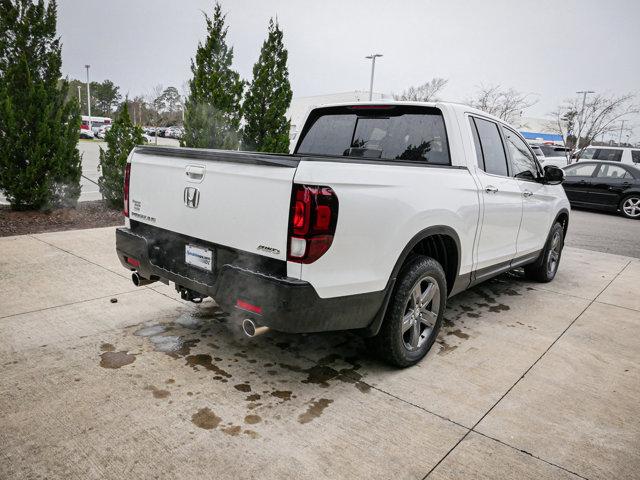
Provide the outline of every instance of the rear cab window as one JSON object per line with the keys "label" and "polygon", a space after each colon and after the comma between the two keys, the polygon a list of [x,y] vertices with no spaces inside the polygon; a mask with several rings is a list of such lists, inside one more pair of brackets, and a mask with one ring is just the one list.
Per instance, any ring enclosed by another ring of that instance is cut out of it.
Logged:
{"label": "rear cab window", "polygon": [[444,121],[440,110],[430,107],[385,105],[356,105],[345,107],[332,107],[316,109],[311,114],[303,131],[295,153],[301,155],[334,156],[363,159],[388,163],[396,161],[438,165],[451,165],[448,143]]}

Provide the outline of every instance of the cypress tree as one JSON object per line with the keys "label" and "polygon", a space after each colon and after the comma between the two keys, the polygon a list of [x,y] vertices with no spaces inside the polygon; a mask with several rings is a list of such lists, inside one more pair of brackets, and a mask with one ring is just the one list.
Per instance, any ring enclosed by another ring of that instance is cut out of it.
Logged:
{"label": "cypress tree", "polygon": [[288,53],[283,43],[283,33],[278,24],[271,19],[269,23],[268,36],[263,44],[259,58],[253,68],[253,79],[248,89],[243,107],[245,122],[243,133],[243,147],[246,149],[265,152],[284,153],[288,152],[290,120],[285,115],[291,101],[292,93],[288,77],[287,59]]}
{"label": "cypress tree", "polygon": [[237,72],[232,69],[233,51],[226,43],[227,29],[225,22],[226,15],[222,13],[222,6],[216,2],[212,18],[205,14],[207,29],[207,36],[204,44],[198,43],[195,60],[191,60],[191,69],[193,76],[189,83],[189,96],[185,105],[184,135],[181,141],[182,146],[201,148],[236,148],[238,141],[237,137],[241,116],[241,99],[244,87],[244,83]]}
{"label": "cypress tree", "polygon": [[44,0],[34,3],[30,0],[0,0],[0,188],[14,209],[48,209],[52,207],[75,205],[80,192],[81,160],[77,147],[80,125],[79,107],[76,100],[64,101],[68,88],[66,79],[61,81],[61,43],[56,34],[57,5],[55,0],[51,0],[45,5]]}
{"label": "cypress tree", "polygon": [[122,109],[105,135],[105,140],[108,146],[106,151],[100,147],[100,167],[101,175],[98,181],[100,191],[110,206],[114,208],[121,208],[123,204],[123,193],[124,171],[128,156],[134,147],[143,143],[142,131],[141,127],[132,124],[128,111],[128,99],[123,102]]}

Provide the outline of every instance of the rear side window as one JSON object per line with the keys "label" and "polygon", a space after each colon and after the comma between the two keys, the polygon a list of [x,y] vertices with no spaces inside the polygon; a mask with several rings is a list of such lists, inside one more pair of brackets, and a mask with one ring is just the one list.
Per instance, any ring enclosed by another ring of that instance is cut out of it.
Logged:
{"label": "rear side window", "polygon": [[598,149],[596,153],[593,158],[598,160],[615,161],[621,161],[622,155],[622,150],[614,149]]}
{"label": "rear side window", "polygon": [[484,171],[491,174],[504,176],[508,176],[507,161],[504,147],[497,124],[480,118],[473,118],[475,123],[482,151],[484,166]]}
{"label": "rear side window", "polygon": [[615,179],[618,178],[623,178],[627,179],[629,178],[633,178],[627,171],[627,170],[619,166],[615,165],[603,164],[598,172],[597,177],[611,178]]}
{"label": "rear side window", "polygon": [[315,118],[311,117],[296,152],[302,155],[326,155],[365,158],[370,160],[401,161],[412,161],[431,164],[450,165],[450,159],[444,121],[440,112],[434,108],[384,106],[372,108],[354,106],[322,109],[315,111]]}

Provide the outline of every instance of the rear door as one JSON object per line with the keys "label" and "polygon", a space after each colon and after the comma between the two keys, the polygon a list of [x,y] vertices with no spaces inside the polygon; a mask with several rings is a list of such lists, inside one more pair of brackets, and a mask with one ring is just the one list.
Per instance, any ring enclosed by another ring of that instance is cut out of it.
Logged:
{"label": "rear door", "polygon": [[592,178],[597,166],[595,163],[581,161],[564,169],[565,173],[565,180],[562,185],[570,202],[581,203],[591,203],[589,192],[592,186]]}
{"label": "rear door", "polygon": [[139,147],[133,153],[131,165],[130,196],[130,219],[136,221],[220,245],[286,261],[288,221],[293,179],[298,161],[287,157],[224,151],[149,147]]}
{"label": "rear door", "polygon": [[480,117],[470,116],[469,121],[474,140],[478,167],[477,176],[482,188],[483,210],[483,217],[477,250],[477,281],[490,276],[495,272],[507,266],[516,255],[517,238],[522,218],[522,194],[516,181],[510,177],[505,148],[498,124],[494,122]]}
{"label": "rear door", "polygon": [[600,164],[592,180],[592,186],[590,190],[591,202],[608,209],[617,209],[620,202],[622,193],[630,187],[633,183],[634,179],[630,172],[621,165],[605,164]]}

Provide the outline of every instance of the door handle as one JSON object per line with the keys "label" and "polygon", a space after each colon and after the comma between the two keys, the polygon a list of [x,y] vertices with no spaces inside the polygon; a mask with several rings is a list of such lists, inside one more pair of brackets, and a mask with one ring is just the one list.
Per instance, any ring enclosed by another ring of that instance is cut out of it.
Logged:
{"label": "door handle", "polygon": [[187,165],[185,169],[185,172],[188,177],[192,180],[202,180],[204,176],[205,171],[205,167],[204,166],[194,165]]}
{"label": "door handle", "polygon": [[533,192],[526,190],[521,194],[526,198],[533,196]]}
{"label": "door handle", "polygon": [[490,185],[485,188],[485,192],[490,193],[496,193],[498,192],[498,188],[491,185]]}

